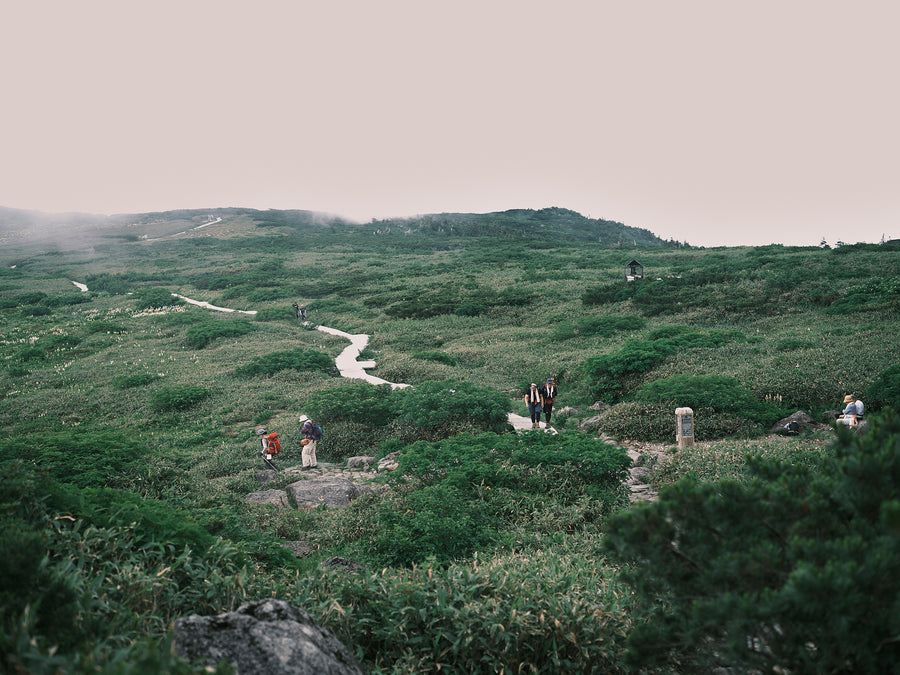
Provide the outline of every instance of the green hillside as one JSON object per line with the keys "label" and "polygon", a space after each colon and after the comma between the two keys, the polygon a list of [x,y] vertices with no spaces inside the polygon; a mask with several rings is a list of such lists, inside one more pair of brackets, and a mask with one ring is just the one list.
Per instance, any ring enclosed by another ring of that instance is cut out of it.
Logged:
{"label": "green hillside", "polygon": [[[898,657],[891,610],[897,600],[898,424],[892,411],[900,402],[900,246],[694,248],[633,228],[560,209],[434,215],[361,224],[306,211],[261,211],[234,208],[63,220],[33,237],[34,222],[3,212],[0,295],[0,670],[12,672],[198,672],[170,654],[172,622],[179,616],[227,611],[248,600],[276,596],[303,607],[351,648],[370,672],[697,672],[728,665],[741,672],[778,665],[794,672],[875,672]],[[252,505],[245,495],[300,480],[299,414],[323,424],[318,461],[341,466],[349,457],[399,454],[399,470],[375,478],[380,489],[342,509],[298,510]],[[852,391],[867,403],[872,433],[840,436],[829,428],[795,437],[772,436],[772,425],[799,409],[819,420]],[[525,415],[524,389],[553,375],[559,383],[553,434],[511,432],[506,413]],[[651,445],[670,450],[652,479],[659,502],[629,506],[626,449]],[[361,359],[376,362],[369,374],[411,387],[398,390],[340,377],[333,361],[350,342],[315,326],[371,336]],[[261,489],[255,428],[277,431],[285,448],[275,480]],[[674,408],[693,407],[698,445],[674,452]],[[834,560],[868,604],[849,592],[827,612],[809,598],[836,597],[838,582],[819,568]],[[359,576],[324,570],[320,563],[336,555],[367,566]],[[625,266],[634,258],[643,265],[644,278],[626,283]],[[238,311],[224,313],[188,303],[172,294]],[[306,305],[311,325],[300,325],[291,304]],[[283,545],[303,541],[309,554],[298,559]],[[674,577],[655,577],[640,566],[650,561]],[[599,432],[578,430],[582,422],[598,415]],[[765,642],[770,651],[747,649],[749,634]],[[789,618],[805,631],[774,631]],[[868,625],[866,638],[839,626]],[[740,597],[729,595],[733,578],[741,579]]]}

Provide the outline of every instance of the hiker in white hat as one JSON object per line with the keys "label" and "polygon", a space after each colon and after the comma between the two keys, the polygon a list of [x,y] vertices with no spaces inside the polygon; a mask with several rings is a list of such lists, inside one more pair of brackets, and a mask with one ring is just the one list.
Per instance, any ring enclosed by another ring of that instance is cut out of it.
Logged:
{"label": "hiker in white hat", "polygon": [[525,401],[528,407],[529,413],[531,417],[532,429],[536,429],[540,427],[540,417],[542,410],[542,402],[541,393],[536,383],[532,382],[528,390],[525,395]]}

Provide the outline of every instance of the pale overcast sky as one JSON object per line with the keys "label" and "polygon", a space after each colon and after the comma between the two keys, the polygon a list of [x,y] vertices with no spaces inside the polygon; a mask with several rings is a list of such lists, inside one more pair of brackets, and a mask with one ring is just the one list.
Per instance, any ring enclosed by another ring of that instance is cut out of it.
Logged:
{"label": "pale overcast sky", "polygon": [[659,236],[707,246],[780,243],[810,245],[900,238],[900,3],[886,0],[635,0],[610,1],[252,0],[50,0],[38,2],[4,2],[0,8],[0,206],[56,212],[116,213],[233,206],[324,211],[359,220],[440,212],[481,212],[556,206],[650,230]]}

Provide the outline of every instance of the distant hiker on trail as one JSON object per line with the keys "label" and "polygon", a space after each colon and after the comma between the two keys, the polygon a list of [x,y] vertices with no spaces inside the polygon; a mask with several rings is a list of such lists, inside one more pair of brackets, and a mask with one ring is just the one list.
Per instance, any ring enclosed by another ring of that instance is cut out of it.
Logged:
{"label": "distant hiker on trail", "polygon": [[305,305],[301,305],[299,309],[300,313],[300,316],[301,320],[305,322],[307,319],[307,311]]}
{"label": "distant hiker on trail", "polygon": [[845,396],[843,401],[846,405],[837,420],[837,423],[852,426],[856,425],[864,416],[865,407],[862,401],[857,398],[854,394],[849,394]]}
{"label": "distant hiker on trail", "polygon": [[317,442],[322,436],[321,427],[313,422],[305,415],[301,415],[300,420],[302,422],[301,433],[305,436],[301,442],[302,448],[302,470],[309,470],[317,467],[317,463],[316,450]]}
{"label": "distant hiker on trail", "polygon": [[525,400],[531,417],[532,429],[536,429],[540,427],[540,417],[542,410],[542,400],[541,393],[536,383],[531,383],[529,389],[525,395]]}
{"label": "distant hiker on trail", "polygon": [[295,312],[295,317],[299,319],[300,317],[300,308],[299,304],[296,301],[292,303],[292,307],[294,308]]}
{"label": "distant hiker on trail", "polygon": [[557,395],[557,390],[555,382],[553,378],[546,379],[546,384],[541,388],[540,393],[542,400],[542,406],[546,421],[546,425],[549,426],[554,402]]}

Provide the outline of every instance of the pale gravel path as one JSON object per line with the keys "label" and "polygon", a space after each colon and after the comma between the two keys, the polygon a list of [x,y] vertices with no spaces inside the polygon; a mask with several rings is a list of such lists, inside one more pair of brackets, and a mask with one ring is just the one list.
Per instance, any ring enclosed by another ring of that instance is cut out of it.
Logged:
{"label": "pale gravel path", "polygon": [[[318,325],[317,330],[349,340],[351,344],[346,347],[335,359],[335,364],[341,376],[350,379],[360,379],[375,385],[388,384],[394,389],[412,386],[404,383],[393,383],[378,377],[368,374],[365,370],[377,367],[374,360],[361,361],[357,360],[361,352],[368,344],[370,336],[366,334],[351,334],[334,328]],[[172,292],[172,296],[194,305],[217,311],[250,315],[258,314],[256,310],[239,310],[216,306],[208,302],[195,300]],[[531,419],[514,413],[508,413],[508,422],[517,430],[532,430]],[[558,433],[555,429],[544,422],[540,422],[540,428],[554,434]],[[88,290],[86,285],[78,282],[72,281],[83,293]],[[308,321],[303,325],[310,325]]]}

